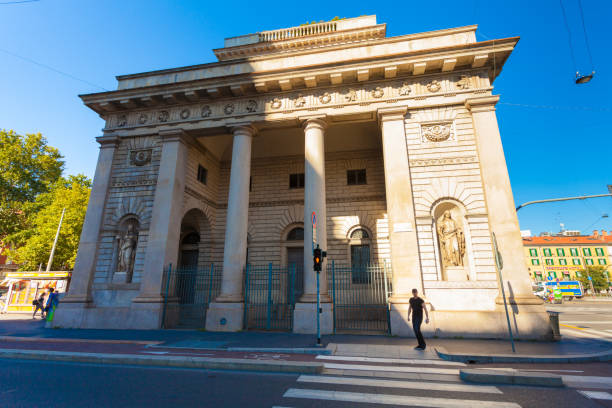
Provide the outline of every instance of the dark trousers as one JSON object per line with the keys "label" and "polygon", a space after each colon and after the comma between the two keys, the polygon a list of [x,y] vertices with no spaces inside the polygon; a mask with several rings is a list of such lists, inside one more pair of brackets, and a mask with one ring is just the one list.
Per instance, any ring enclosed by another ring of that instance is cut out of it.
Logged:
{"label": "dark trousers", "polygon": [[424,348],[426,347],[426,344],[420,328],[423,320],[422,316],[418,317],[413,316],[412,321],[413,329],[418,342],[418,346]]}

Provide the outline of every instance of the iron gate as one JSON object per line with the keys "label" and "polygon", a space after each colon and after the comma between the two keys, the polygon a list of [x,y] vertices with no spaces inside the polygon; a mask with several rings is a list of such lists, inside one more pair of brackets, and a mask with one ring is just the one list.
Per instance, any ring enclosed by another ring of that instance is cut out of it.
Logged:
{"label": "iron gate", "polygon": [[258,329],[291,331],[293,327],[293,312],[295,304],[295,288],[296,280],[295,265],[286,266],[270,265],[247,265],[245,271],[245,292],[244,325],[246,329]]}
{"label": "iron gate", "polygon": [[327,274],[333,305],[334,332],[339,331],[352,331],[386,333],[390,333],[390,315],[388,301],[391,291],[391,268],[389,264],[345,265],[337,264],[331,260],[327,265]]}
{"label": "iron gate", "polygon": [[205,327],[206,315],[209,303],[219,295],[221,286],[222,269],[221,265],[210,264],[209,266],[204,267],[167,269],[165,273],[164,300],[164,327],[176,326],[180,327],[199,328]]}

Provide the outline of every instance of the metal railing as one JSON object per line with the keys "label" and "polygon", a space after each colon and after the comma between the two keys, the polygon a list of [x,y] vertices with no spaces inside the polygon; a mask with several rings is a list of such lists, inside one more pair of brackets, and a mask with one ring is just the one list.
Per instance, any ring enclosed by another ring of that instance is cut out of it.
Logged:
{"label": "metal railing", "polygon": [[390,264],[345,265],[332,261],[327,263],[327,275],[333,303],[334,332],[341,331],[350,331],[390,333],[390,316],[388,300],[392,290],[391,283],[392,273]]}
{"label": "metal railing", "polygon": [[[164,274],[164,285],[163,290],[165,302],[164,307],[164,327],[176,326],[181,327],[190,327],[194,328],[205,327],[206,315],[209,304],[219,295],[221,287],[222,265],[212,263],[208,265],[191,268],[168,268]],[[177,313],[170,313],[170,307],[178,308]],[[175,301],[179,304],[168,305],[169,300]]]}
{"label": "metal railing", "polygon": [[296,300],[296,271],[295,265],[287,266],[274,265],[270,263],[266,265],[246,265],[245,273],[244,299],[245,303],[244,314],[244,325],[246,329],[280,330],[291,331],[293,327],[293,312]]}

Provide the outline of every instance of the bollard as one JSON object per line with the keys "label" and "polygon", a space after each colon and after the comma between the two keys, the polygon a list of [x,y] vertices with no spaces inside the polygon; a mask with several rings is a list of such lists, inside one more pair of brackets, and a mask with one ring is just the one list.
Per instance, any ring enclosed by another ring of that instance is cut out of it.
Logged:
{"label": "bollard", "polygon": [[560,329],[559,318],[559,312],[549,311],[548,310],[550,324],[553,332],[553,340],[557,341],[561,339]]}

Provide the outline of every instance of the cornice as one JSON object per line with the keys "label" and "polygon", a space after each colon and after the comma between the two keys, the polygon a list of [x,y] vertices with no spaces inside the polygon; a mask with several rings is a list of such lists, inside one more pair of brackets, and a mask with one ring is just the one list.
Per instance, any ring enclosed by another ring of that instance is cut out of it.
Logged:
{"label": "cornice", "polygon": [[490,96],[485,96],[466,99],[465,106],[469,111],[473,112],[477,112],[494,111],[496,103],[499,101],[500,95],[492,95]]}

